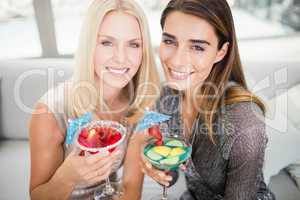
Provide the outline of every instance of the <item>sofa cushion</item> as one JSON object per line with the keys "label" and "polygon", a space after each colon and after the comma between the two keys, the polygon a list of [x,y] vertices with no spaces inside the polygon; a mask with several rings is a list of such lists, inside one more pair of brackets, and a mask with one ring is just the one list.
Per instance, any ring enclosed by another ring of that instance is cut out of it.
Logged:
{"label": "sofa cushion", "polygon": [[[277,96],[269,100],[265,101],[267,108],[266,119],[266,132],[268,136],[269,140],[267,146],[265,154],[264,173],[266,181],[267,182],[269,181],[270,177],[278,173],[280,170],[297,161],[300,160],[299,148],[300,142],[300,131],[291,120],[294,116],[291,111],[295,109],[290,101],[288,90],[288,91]],[[292,90],[293,88],[289,89]]]}
{"label": "sofa cushion", "polygon": [[292,164],[287,167],[286,170],[292,179],[293,179],[297,186],[299,190],[300,193],[300,161],[297,162]]}
{"label": "sofa cushion", "polygon": [[0,159],[1,157],[0,166],[0,175],[1,179],[0,184],[0,199],[7,200],[17,200],[15,199],[29,200],[29,187],[30,165],[29,141],[13,140],[0,140]]}
{"label": "sofa cushion", "polygon": [[276,200],[299,200],[300,198],[300,192],[297,187],[296,185],[290,177],[285,170],[281,170],[278,174],[272,177],[270,182],[269,187],[276,197]]}
{"label": "sofa cushion", "polygon": [[253,91],[256,95],[268,98],[269,99],[284,92],[288,89],[299,83],[300,83],[300,76],[299,69],[300,61],[292,60],[294,61],[281,61],[283,62],[277,61],[247,61],[243,62],[243,65],[248,85],[251,91]]}
{"label": "sofa cushion", "polygon": [[30,119],[31,113],[35,103],[48,89],[67,79],[71,76],[71,71],[72,59],[39,59],[41,60],[32,59],[30,60],[20,60],[0,61],[0,75],[1,79],[0,90],[1,99],[0,110],[0,138],[13,139],[23,139],[28,138],[28,123]]}

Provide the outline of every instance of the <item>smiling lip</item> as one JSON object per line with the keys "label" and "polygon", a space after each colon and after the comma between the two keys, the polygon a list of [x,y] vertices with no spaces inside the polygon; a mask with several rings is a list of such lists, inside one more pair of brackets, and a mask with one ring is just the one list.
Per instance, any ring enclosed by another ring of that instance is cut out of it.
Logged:
{"label": "smiling lip", "polygon": [[118,68],[110,67],[106,67],[106,70],[114,74],[121,75],[126,74],[129,70],[129,68]]}
{"label": "smiling lip", "polygon": [[179,80],[184,80],[188,78],[193,72],[182,72],[176,71],[170,68],[169,69],[170,76],[174,79]]}

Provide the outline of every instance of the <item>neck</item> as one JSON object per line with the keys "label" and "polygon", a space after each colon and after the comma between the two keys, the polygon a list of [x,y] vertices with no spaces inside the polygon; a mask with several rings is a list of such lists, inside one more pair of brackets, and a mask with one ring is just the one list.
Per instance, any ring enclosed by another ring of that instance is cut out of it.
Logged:
{"label": "neck", "polygon": [[123,93],[122,89],[118,88],[111,87],[106,85],[107,84],[102,84],[104,85],[100,88],[102,89],[101,94],[103,95],[103,99],[107,102],[114,102],[116,100],[121,98]]}

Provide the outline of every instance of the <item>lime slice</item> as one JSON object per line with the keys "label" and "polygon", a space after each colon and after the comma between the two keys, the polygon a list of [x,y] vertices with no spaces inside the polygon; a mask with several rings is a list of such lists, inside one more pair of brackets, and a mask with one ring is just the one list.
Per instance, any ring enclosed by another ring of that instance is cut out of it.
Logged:
{"label": "lime slice", "polygon": [[160,164],[167,165],[175,165],[179,162],[179,158],[176,156],[172,157],[166,158],[160,161]]}
{"label": "lime slice", "polygon": [[163,158],[162,156],[154,152],[152,151],[154,150],[149,150],[146,154],[147,157],[154,161],[157,161]]}
{"label": "lime slice", "polygon": [[184,151],[183,149],[179,147],[176,147],[172,149],[169,155],[170,156],[178,156],[184,153],[185,153],[185,149]]}
{"label": "lime slice", "polygon": [[178,140],[172,139],[168,141],[165,143],[165,145],[173,147],[184,147],[184,146],[183,142],[182,142]]}
{"label": "lime slice", "polygon": [[171,151],[171,148],[170,148],[166,146],[156,146],[152,148],[152,151],[159,154],[160,155],[165,156],[163,157],[167,157]]}

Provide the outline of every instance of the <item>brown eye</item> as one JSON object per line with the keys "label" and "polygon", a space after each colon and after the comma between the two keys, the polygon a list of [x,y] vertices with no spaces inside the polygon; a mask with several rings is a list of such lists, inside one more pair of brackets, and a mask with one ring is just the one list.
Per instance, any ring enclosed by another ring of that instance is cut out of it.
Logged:
{"label": "brown eye", "polygon": [[193,50],[198,51],[204,51],[205,49],[199,45],[194,45],[190,48]]}
{"label": "brown eye", "polygon": [[174,45],[175,43],[175,42],[169,39],[163,39],[163,43],[165,43],[167,45]]}

